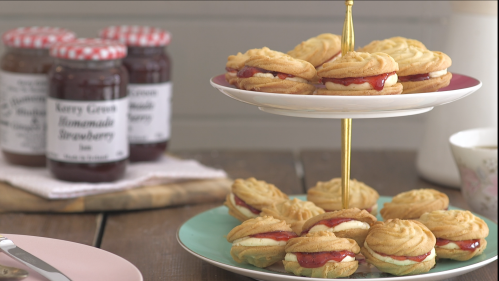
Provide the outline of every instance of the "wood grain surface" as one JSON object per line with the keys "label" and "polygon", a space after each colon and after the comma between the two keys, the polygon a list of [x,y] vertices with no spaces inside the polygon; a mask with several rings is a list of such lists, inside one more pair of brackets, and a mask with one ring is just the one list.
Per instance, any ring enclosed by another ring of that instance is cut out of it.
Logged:
{"label": "wood grain surface", "polygon": [[0,214],[0,233],[5,234],[16,234],[45,237],[70,241],[93,246],[98,242],[98,233],[101,226],[102,219],[102,215],[97,213],[91,214],[35,214],[13,213]]}
{"label": "wood grain surface", "polygon": [[[116,213],[108,214],[101,247],[127,259],[137,266],[144,276],[144,280],[222,280],[252,280],[252,279],[220,269],[192,256],[179,246],[175,236],[178,229],[186,220],[201,212],[220,205],[221,204],[203,204],[176,208],[167,208],[159,210]],[[206,165],[224,169],[233,179],[240,178],[254,177],[274,184],[288,194],[303,194],[309,188],[315,185],[317,181],[324,181],[340,176],[340,151],[303,151],[297,156],[289,151],[201,151],[199,152],[175,152],[181,157],[195,159]],[[452,205],[467,208],[459,191],[434,185],[418,178],[415,167],[415,153],[400,151],[352,151],[352,177],[365,182],[377,189],[380,195],[392,196],[404,191],[416,188],[435,188],[448,194]],[[447,280],[497,280],[497,261],[478,270]]]}
{"label": "wood grain surface", "polygon": [[[189,254],[176,242],[176,232],[183,223],[196,214],[220,205],[221,202],[139,211],[113,212],[104,214],[105,219],[100,220],[101,216],[97,213],[69,215],[65,214],[26,214],[20,213],[0,214],[0,233],[11,233],[42,236],[67,240],[91,245],[96,244],[103,249],[119,255],[136,265],[142,273],[145,281],[176,280],[182,281],[193,280],[215,280],[226,281],[251,279],[213,266]],[[288,151],[177,151],[176,154],[182,157],[195,159],[206,165],[224,169],[233,178],[246,178],[251,176],[274,184],[288,194],[303,194],[318,181],[326,181],[340,176],[340,151],[309,150],[298,154]],[[448,194],[452,205],[463,208],[468,208],[459,190],[438,186],[420,179],[414,167],[416,153],[404,151],[352,151],[352,177],[362,181],[378,190],[381,195],[392,196],[404,191],[416,188],[434,188]],[[454,281],[489,280],[497,280],[497,261],[467,274],[449,279]],[[103,234],[99,237],[100,229]]]}

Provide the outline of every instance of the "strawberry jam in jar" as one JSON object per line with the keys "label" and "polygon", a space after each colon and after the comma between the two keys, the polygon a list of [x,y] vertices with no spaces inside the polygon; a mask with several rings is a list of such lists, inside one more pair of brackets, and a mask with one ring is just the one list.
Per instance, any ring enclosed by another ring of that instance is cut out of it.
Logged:
{"label": "strawberry jam in jar", "polygon": [[127,46],[127,55],[123,60],[123,64],[128,71],[129,75],[128,91],[130,100],[129,117],[129,129],[128,134],[130,146],[130,161],[156,161],[165,153],[170,137],[170,127],[172,85],[170,78],[171,63],[165,47],[170,43],[171,38],[170,33],[162,29],[145,26],[110,26],[100,31],[100,37],[119,41]]}
{"label": "strawberry jam in jar", "polygon": [[27,166],[45,166],[46,162],[45,154],[46,144],[46,99],[48,92],[48,73],[54,60],[49,55],[49,49],[54,43],[74,40],[75,36],[73,32],[65,29],[54,27],[22,27],[5,32],[1,38],[6,48],[6,52],[1,59],[0,64],[0,146],[6,160],[11,164]]}
{"label": "strawberry jam in jar", "polygon": [[127,131],[128,123],[128,98],[127,94],[128,74],[121,61],[126,55],[126,47],[119,42],[99,39],[77,39],[71,42],[55,44],[50,51],[50,55],[56,59],[49,73],[49,95],[47,99],[47,150],[48,166],[52,174],[58,179],[75,182],[107,182],[114,181],[122,177],[125,172],[129,155]]}

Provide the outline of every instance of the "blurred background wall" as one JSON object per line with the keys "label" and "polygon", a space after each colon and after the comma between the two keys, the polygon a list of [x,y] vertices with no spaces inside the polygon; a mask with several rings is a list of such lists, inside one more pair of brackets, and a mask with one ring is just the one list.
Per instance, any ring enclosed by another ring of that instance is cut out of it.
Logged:
{"label": "blurred background wall", "polygon": [[[310,119],[279,116],[261,112],[255,107],[238,102],[225,96],[210,86],[209,79],[224,72],[227,56],[253,48],[267,47],[286,53],[302,41],[325,32],[341,34],[345,11],[344,1],[169,1],[165,2],[141,1],[0,1],[0,33],[16,27],[36,25],[60,26],[73,30],[80,37],[95,37],[100,29],[109,25],[133,24],[154,26],[166,29],[172,33],[172,43],[167,49],[173,61],[172,78],[174,87],[171,149],[226,148],[272,149],[333,148],[340,148],[340,120]],[[401,36],[420,40],[431,50],[443,51],[448,19],[451,13],[450,1],[357,1],[353,5],[353,13],[356,48],[365,45],[373,40]],[[422,115],[397,118],[353,120],[353,149],[417,149],[421,140],[426,116]],[[1,45],[0,52],[5,51]]]}

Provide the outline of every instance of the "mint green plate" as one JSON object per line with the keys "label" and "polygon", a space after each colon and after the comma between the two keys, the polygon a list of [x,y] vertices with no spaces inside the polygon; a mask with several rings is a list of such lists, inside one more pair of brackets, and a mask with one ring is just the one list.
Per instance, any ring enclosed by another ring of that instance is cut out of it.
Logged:
{"label": "mint green plate", "polygon": [[[228,209],[224,206],[220,206],[197,215],[190,219],[181,226],[177,234],[177,238],[181,246],[190,253],[199,258],[221,268],[246,276],[262,280],[305,280],[309,281],[314,280],[318,281],[323,279],[296,276],[271,270],[274,266],[264,269],[258,268],[248,264],[240,264],[234,261],[230,255],[231,243],[227,242],[225,237],[231,229],[240,224],[240,222],[228,214]],[[425,281],[440,280],[464,274],[477,269],[497,259],[498,245],[498,229],[497,224],[488,219],[481,216],[477,215],[486,222],[490,230],[487,239],[487,247],[482,254],[467,261],[439,260],[434,268],[427,273],[418,275],[408,276],[395,276],[388,274],[379,272],[355,274],[349,277],[352,279],[361,279],[372,281],[391,280],[419,280],[424,279]],[[391,201],[391,197],[386,197],[382,196],[378,201],[378,206],[383,206],[383,203]],[[290,196],[291,197],[306,200],[306,195]],[[378,214],[378,221],[382,219]],[[450,209],[458,209],[451,206]]]}

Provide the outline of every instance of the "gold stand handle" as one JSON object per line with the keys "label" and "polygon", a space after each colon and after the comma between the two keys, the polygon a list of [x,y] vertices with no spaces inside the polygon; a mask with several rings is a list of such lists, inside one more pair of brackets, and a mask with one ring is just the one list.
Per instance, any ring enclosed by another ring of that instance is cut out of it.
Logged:
{"label": "gold stand handle", "polygon": [[[342,119],[342,155],[342,161],[341,165],[342,171],[342,208],[345,209],[349,208],[349,191],[350,171],[351,149],[351,133],[352,119]],[[342,57],[349,51],[354,51],[354,34],[352,16],[352,12],[353,0],[346,0],[345,4],[347,8],[346,13],[343,29],[342,38]]]}
{"label": "gold stand handle", "polygon": [[345,1],[346,8],[346,12],[343,29],[342,33],[341,44],[342,56],[343,56],[348,52],[350,51],[354,51],[354,44],[355,46],[353,23],[352,16],[352,12],[353,0],[349,0]]}

